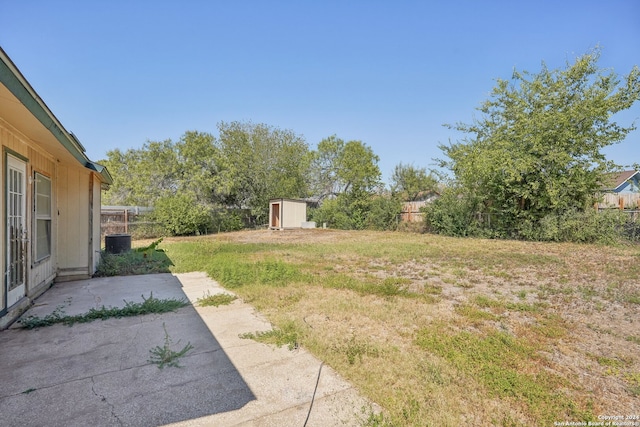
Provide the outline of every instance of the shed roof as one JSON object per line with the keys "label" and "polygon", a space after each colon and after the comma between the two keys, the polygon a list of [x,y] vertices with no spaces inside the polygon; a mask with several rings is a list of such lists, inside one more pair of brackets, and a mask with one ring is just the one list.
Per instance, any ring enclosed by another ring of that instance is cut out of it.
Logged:
{"label": "shed roof", "polygon": [[[84,167],[93,171],[98,175],[103,183],[108,185],[114,182],[109,172],[105,167],[94,162],[88,158],[82,145],[74,135],[66,130],[40,97],[1,47],[0,48],[0,83],[4,86],[3,91],[7,91],[22,104],[22,109],[15,107],[19,104],[9,101],[4,106],[0,106],[0,116],[13,118],[24,117],[27,112],[43,126],[48,135],[47,140],[55,141],[73,158]],[[34,137],[35,142],[42,142],[40,138]],[[39,133],[40,137],[45,136]]]}

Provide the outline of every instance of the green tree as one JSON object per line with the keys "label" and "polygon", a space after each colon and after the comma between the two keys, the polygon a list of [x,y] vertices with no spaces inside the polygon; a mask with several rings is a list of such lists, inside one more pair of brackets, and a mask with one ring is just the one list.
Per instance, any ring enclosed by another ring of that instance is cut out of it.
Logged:
{"label": "green tree", "polygon": [[636,126],[623,127],[611,119],[614,114],[631,107],[640,97],[640,70],[636,66],[622,81],[615,73],[598,68],[599,50],[595,50],[578,58],[564,69],[550,70],[544,65],[538,74],[514,71],[511,81],[499,79],[489,99],[478,108],[483,116],[471,124],[457,124],[450,127],[469,135],[461,141],[440,147],[449,160],[442,160],[440,165],[451,170],[466,199],[465,204],[469,209],[486,214],[487,222],[502,235],[524,237],[541,219],[550,214],[558,214],[573,209],[580,211],[592,205],[596,193],[600,188],[603,174],[615,167],[600,151],[605,147],[623,140]]}
{"label": "green tree", "polygon": [[438,181],[431,173],[427,173],[426,168],[418,168],[411,165],[407,165],[400,163],[394,169],[391,179],[391,187],[392,193],[397,194],[399,198],[405,201],[415,201],[422,193],[437,190]]}
{"label": "green tree", "polygon": [[178,163],[177,167],[178,187],[180,192],[191,192],[200,203],[215,203],[215,194],[216,184],[219,178],[221,161],[220,152],[215,138],[212,134],[195,131],[187,131],[174,146]]}
{"label": "green tree", "polygon": [[355,192],[373,192],[380,184],[381,173],[378,166],[379,158],[370,147],[360,141],[355,140],[346,142],[334,135],[322,140],[318,145],[317,149],[311,153],[310,186],[313,193],[320,200],[330,197],[334,197],[344,193]]}
{"label": "green tree", "polygon": [[307,144],[302,137],[289,130],[283,130],[262,124],[235,122],[227,123],[223,122],[218,125],[219,133],[218,148],[220,156],[219,172],[215,189],[221,203],[239,208],[248,208],[259,223],[268,219],[268,200],[274,198],[299,198],[307,196],[306,176],[309,163],[309,152]]}
{"label": "green tree", "polygon": [[108,158],[102,162],[110,171],[114,179],[114,183],[104,196],[104,204],[152,206],[155,200],[161,197],[173,194],[178,190],[179,186],[178,160],[174,143],[170,140],[163,141],[148,141],[139,149],[130,149],[123,153],[118,149],[112,150],[107,153]]}
{"label": "green tree", "polygon": [[380,186],[381,173],[378,164],[379,158],[370,147],[360,141],[350,141],[346,142],[334,136],[322,140],[318,145],[317,150],[311,153],[310,184],[313,194],[322,203],[321,207],[314,212],[312,216],[315,221],[321,223],[326,222],[332,227],[346,229],[363,229],[384,221],[374,221],[371,217],[371,207],[372,199]]}

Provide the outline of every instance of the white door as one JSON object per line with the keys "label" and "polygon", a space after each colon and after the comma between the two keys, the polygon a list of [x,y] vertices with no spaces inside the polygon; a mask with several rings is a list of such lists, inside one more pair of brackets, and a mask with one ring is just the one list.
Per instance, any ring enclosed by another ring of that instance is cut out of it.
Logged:
{"label": "white door", "polygon": [[25,294],[27,250],[26,227],[26,163],[14,157],[7,155],[6,195],[7,217],[7,228],[6,232],[7,240],[7,270],[5,274],[7,294],[7,307],[11,306],[20,300]]}

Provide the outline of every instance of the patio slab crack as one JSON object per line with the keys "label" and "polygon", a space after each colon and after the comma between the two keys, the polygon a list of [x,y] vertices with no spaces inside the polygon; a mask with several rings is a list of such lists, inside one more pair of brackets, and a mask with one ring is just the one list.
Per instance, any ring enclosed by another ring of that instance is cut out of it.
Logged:
{"label": "patio slab crack", "polygon": [[118,416],[115,412],[115,405],[114,405],[110,402],[108,400],[105,396],[100,394],[96,392],[95,387],[95,379],[93,375],[90,379],[91,379],[91,390],[96,397],[100,398],[101,402],[105,403],[109,406],[111,415],[117,422],[119,426],[124,426],[123,422]]}

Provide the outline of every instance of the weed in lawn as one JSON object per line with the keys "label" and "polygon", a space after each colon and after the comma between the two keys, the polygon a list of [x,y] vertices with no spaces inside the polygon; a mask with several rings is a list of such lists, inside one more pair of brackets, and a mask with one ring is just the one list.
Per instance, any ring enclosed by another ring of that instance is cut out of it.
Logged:
{"label": "weed in lawn", "polygon": [[[150,354],[149,362],[157,365],[162,370],[165,366],[174,367],[181,367],[178,360],[186,354],[186,353],[194,348],[189,341],[181,350],[177,351],[172,350],[173,342],[167,331],[165,323],[163,323],[163,328],[165,333],[165,337],[163,346],[157,346],[149,351],[151,355]],[[179,340],[176,344],[179,344]]]}
{"label": "weed in lawn", "polygon": [[526,299],[527,295],[527,292],[525,290],[521,290],[516,293],[516,295],[517,297],[522,300]]}
{"label": "weed in lawn", "polygon": [[142,247],[135,248],[134,251],[143,253],[147,253],[148,256],[154,254],[152,253],[156,251],[159,252],[164,252],[164,250],[162,249],[158,249],[158,245],[163,241],[163,237],[159,239],[146,246]]}
{"label": "weed in lawn", "polygon": [[361,280],[346,274],[341,273],[337,274],[330,274],[317,278],[322,286],[327,288],[351,290],[362,295],[375,295],[388,298],[397,296],[412,297],[417,297],[418,295],[410,293],[406,288],[407,284],[411,283],[410,279],[399,277],[388,277],[382,280],[372,277]]}
{"label": "weed in lawn", "polygon": [[405,296],[409,294],[405,286],[406,284],[411,283],[411,280],[403,278],[393,277],[389,277],[384,279],[381,284],[373,283],[367,283],[363,289],[364,293],[368,293],[384,297]]}
{"label": "weed in lawn", "polygon": [[208,274],[213,277],[226,287],[231,288],[237,288],[246,285],[255,284],[259,284],[275,286],[285,286],[301,278],[301,274],[296,266],[277,260],[269,260],[252,262],[246,261],[246,257],[239,257],[232,253],[222,253],[215,256],[209,263],[207,270]]}
{"label": "weed in lawn", "polygon": [[593,297],[597,296],[598,294],[594,286],[592,285],[586,285],[584,286],[580,286],[578,289],[583,299],[589,301],[593,299]]}
{"label": "weed in lawn", "polygon": [[423,293],[429,295],[442,295],[443,290],[441,286],[429,284],[428,284],[424,286]]}
{"label": "weed in lawn", "polygon": [[522,312],[529,312],[533,313],[540,312],[542,308],[546,307],[546,305],[541,303],[528,304],[522,302],[512,303],[510,302],[505,304],[505,306],[508,310]]}
{"label": "weed in lawn", "polygon": [[455,307],[455,311],[458,315],[462,316],[470,321],[475,325],[479,324],[483,321],[495,321],[500,318],[492,313],[477,308],[469,304],[460,304]]}
{"label": "weed in lawn", "polygon": [[634,293],[630,293],[625,296],[624,301],[628,303],[635,304],[640,304],[640,292],[636,292]]}
{"label": "weed in lawn", "polygon": [[419,367],[430,383],[434,384],[439,387],[447,385],[449,381],[445,376],[441,365],[431,362],[425,362],[420,362]]}
{"label": "weed in lawn", "polygon": [[567,335],[568,329],[566,324],[560,315],[553,314],[545,314],[537,317],[537,323],[531,327],[531,330],[543,337],[554,339],[562,338]]}
{"label": "weed in lawn", "polygon": [[124,275],[134,275],[160,273],[166,273],[170,272],[170,268],[173,264],[163,250],[153,247],[143,251],[133,250],[118,254],[113,254],[103,251],[94,276],[98,277],[102,277]]}
{"label": "weed in lawn", "polygon": [[618,375],[621,369],[626,365],[625,362],[620,360],[616,358],[607,357],[603,356],[594,356],[594,358],[600,366],[609,368],[606,370],[607,374],[612,375]]}
{"label": "weed in lawn", "polygon": [[487,388],[490,395],[500,398],[515,398],[526,404],[528,410],[539,421],[549,422],[566,417],[577,419],[590,418],[589,414],[580,409],[571,399],[558,391],[563,382],[560,378],[542,369],[532,372],[532,368],[540,358],[537,354],[538,349],[533,344],[501,332],[492,332],[485,335],[476,334],[465,331],[454,333],[448,332],[445,325],[435,325],[419,331],[416,343],[423,349],[444,358],[457,369],[467,374]]}
{"label": "weed in lawn", "polygon": [[625,337],[625,340],[640,345],[640,337],[636,336],[629,336]]}
{"label": "weed in lawn", "polygon": [[491,298],[485,295],[480,294],[476,295],[473,301],[478,307],[485,308],[505,308],[505,303],[501,301]]}
{"label": "weed in lawn", "polygon": [[142,294],[143,303],[137,303],[124,301],[125,305],[123,308],[107,308],[103,306],[99,309],[92,308],[86,314],[72,315],[65,315],[62,305],[58,307],[52,313],[42,318],[35,316],[28,316],[20,321],[23,327],[30,329],[47,326],[60,323],[70,326],[76,323],[87,323],[99,319],[104,320],[111,318],[129,317],[153,313],[164,313],[176,310],[187,305],[186,300],[173,298],[165,299],[157,299],[151,294],[149,298],[145,298]]}
{"label": "weed in lawn", "polygon": [[217,307],[221,305],[228,305],[232,302],[238,298],[234,295],[226,293],[219,293],[211,295],[208,291],[207,295],[197,299],[198,305],[202,307],[209,306],[213,306]]}
{"label": "weed in lawn", "polygon": [[629,383],[628,389],[631,395],[635,397],[640,397],[640,372],[632,372],[624,375],[625,381]]}
{"label": "weed in lawn", "polygon": [[541,299],[546,299],[552,296],[561,295],[568,296],[573,294],[574,290],[571,286],[561,286],[557,287],[550,285],[544,284],[538,285],[538,297]]}
{"label": "weed in lawn", "polygon": [[376,358],[380,356],[380,350],[368,342],[357,338],[355,336],[351,336],[347,342],[343,344],[334,346],[333,350],[337,353],[345,355],[349,365],[354,365],[356,361],[363,362],[363,356]]}
{"label": "weed in lawn", "polygon": [[238,336],[243,339],[252,339],[258,342],[269,344],[273,344],[279,347],[286,345],[290,351],[298,348],[300,344],[299,340],[300,330],[294,321],[284,322],[281,328],[277,328],[267,331],[259,331],[252,333],[245,333]]}
{"label": "weed in lawn", "polygon": [[362,420],[361,425],[364,427],[392,427],[395,425],[382,413],[377,414],[371,411],[370,411],[366,419]]}

